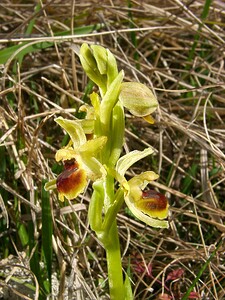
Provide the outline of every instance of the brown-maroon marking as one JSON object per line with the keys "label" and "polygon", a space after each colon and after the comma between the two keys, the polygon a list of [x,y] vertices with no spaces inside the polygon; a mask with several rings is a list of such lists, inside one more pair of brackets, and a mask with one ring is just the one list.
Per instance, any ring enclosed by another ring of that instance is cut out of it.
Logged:
{"label": "brown-maroon marking", "polygon": [[83,180],[83,174],[82,170],[77,169],[77,167],[70,167],[65,170],[58,176],[56,181],[57,189],[59,193],[64,193],[64,194],[68,193],[76,187],[80,185]]}
{"label": "brown-maroon marking", "polygon": [[154,210],[158,211],[165,210],[167,206],[168,201],[166,197],[162,194],[154,190],[148,190],[142,192],[142,197],[141,206],[145,207],[148,210]]}

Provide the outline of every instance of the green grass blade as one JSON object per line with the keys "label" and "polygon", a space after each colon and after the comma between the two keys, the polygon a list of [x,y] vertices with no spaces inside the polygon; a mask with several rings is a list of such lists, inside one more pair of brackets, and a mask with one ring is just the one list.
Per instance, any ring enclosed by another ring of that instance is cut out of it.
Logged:
{"label": "green grass blade", "polygon": [[49,193],[45,191],[44,186],[45,183],[43,183],[42,188],[42,250],[44,257],[44,258],[46,265],[49,283],[51,288],[51,284],[52,264],[52,238],[53,228],[51,210],[50,202]]}
{"label": "green grass blade", "polygon": [[39,258],[38,247],[37,242],[34,236],[34,226],[33,221],[30,221],[28,225],[29,243],[30,264],[31,271],[33,272],[37,279],[40,284],[41,281],[40,269]]}
{"label": "green grass blade", "polygon": [[20,220],[18,220],[17,225],[17,229],[20,240],[23,247],[25,247],[28,243],[29,239],[28,234],[26,228],[24,224],[20,223]]}
{"label": "green grass blade", "polygon": [[[190,51],[188,59],[189,61],[193,61],[191,60],[193,59],[196,48],[197,47],[200,36],[200,34],[202,26],[200,24],[199,26],[198,33],[196,34],[194,38],[194,42]],[[212,0],[206,0],[203,9],[201,16],[201,19],[204,23],[204,21],[207,17],[209,13],[209,11],[211,4]]]}
{"label": "green grass blade", "polygon": [[130,277],[131,277],[130,261],[130,258],[129,261],[127,270],[124,283],[125,293],[125,300],[133,300],[133,295],[132,290]]}
{"label": "green grass blade", "polygon": [[213,258],[216,254],[221,245],[222,245],[223,240],[222,238],[213,252],[212,252],[210,256],[203,265],[201,269],[199,271],[197,275],[189,288],[185,294],[182,298],[182,300],[188,300],[189,298],[189,296],[197,282],[198,282],[201,276],[207,267],[210,263]]}
{"label": "green grass blade", "polygon": [[198,173],[199,165],[194,163],[193,163],[189,170],[188,171],[189,177],[187,174],[185,177],[182,183],[182,185],[181,189],[182,193],[187,194],[192,194],[193,192],[193,188],[192,190],[193,184],[193,178],[197,178],[196,177]]}
{"label": "green grass blade", "polygon": [[[38,3],[35,8],[35,15],[36,17],[31,19],[28,25],[26,30],[25,35],[28,36],[32,34],[33,29],[37,15],[38,11],[40,11],[41,7],[40,3]],[[18,55],[18,59],[19,65],[21,65],[23,60],[24,55],[23,53],[19,53]],[[14,73],[16,73],[16,69],[17,67],[15,62],[14,69]]]}
{"label": "green grass blade", "polygon": [[207,17],[209,13],[210,7],[212,3],[212,0],[205,0],[205,4],[201,15],[201,19],[204,21]]}
{"label": "green grass blade", "polygon": [[[52,42],[38,42],[34,44],[27,47],[26,47],[18,53],[15,57],[17,59],[22,56],[22,57],[27,54],[39,51],[53,46],[55,44]],[[28,44],[28,42],[22,42],[21,44],[8,47],[1,50],[0,51],[0,64],[5,64],[10,57],[18,50],[22,48],[24,46]],[[102,27],[101,23],[96,25],[91,25],[87,26],[79,27],[74,30],[74,34],[78,35],[91,33],[93,30],[97,30]],[[55,36],[64,36],[72,34],[69,30],[68,31],[64,31],[56,33]]]}
{"label": "green grass blade", "polygon": [[[25,33],[26,35],[27,36],[32,34],[33,29],[35,22],[36,17],[35,17],[31,19],[28,25]],[[39,15],[37,13],[40,11],[41,7],[40,1],[36,6],[34,12],[35,12],[35,16]]]}

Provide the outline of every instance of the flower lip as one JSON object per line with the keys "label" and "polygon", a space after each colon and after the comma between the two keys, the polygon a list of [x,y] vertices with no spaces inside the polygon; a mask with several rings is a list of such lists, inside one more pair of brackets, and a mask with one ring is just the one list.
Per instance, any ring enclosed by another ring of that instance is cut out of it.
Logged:
{"label": "flower lip", "polygon": [[163,219],[167,217],[168,213],[168,201],[166,197],[162,194],[154,190],[149,190],[145,191],[142,191],[142,195],[141,197],[135,204],[137,208],[141,209],[141,211],[151,216],[151,217],[156,218]]}
{"label": "flower lip", "polygon": [[167,198],[162,194],[154,190],[148,190],[142,192],[142,198],[144,202],[146,199],[146,204],[149,209],[152,210],[158,210],[158,211],[166,209],[166,208],[168,204]]}
{"label": "flower lip", "polygon": [[59,198],[62,202],[64,200],[64,196],[68,199],[70,200],[77,197],[84,189],[87,183],[87,178],[85,170],[80,168],[76,160],[74,159],[70,159],[72,160],[65,160],[64,162],[64,166],[65,170],[57,177],[56,183],[57,189],[59,193]]}

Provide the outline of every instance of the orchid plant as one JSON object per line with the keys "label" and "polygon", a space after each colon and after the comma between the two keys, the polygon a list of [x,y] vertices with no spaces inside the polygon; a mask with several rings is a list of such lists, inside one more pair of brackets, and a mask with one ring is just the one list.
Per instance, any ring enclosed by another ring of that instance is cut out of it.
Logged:
{"label": "orchid plant", "polygon": [[85,43],[80,47],[79,56],[83,68],[89,78],[97,85],[99,92],[90,94],[90,105],[85,104],[79,108],[86,113],[86,118],[77,120],[70,120],[59,117],[54,120],[69,134],[70,140],[67,146],[57,151],[55,158],[64,164],[64,171],[56,178],[46,184],[46,190],[57,188],[59,196],[59,200],[64,201],[64,199],[72,200],[82,193],[87,185],[91,180],[93,191],[88,212],[88,217],[91,229],[95,232],[106,252],[110,298],[116,300],[133,299],[130,281],[127,274],[123,280],[123,276],[120,248],[116,218],[118,212],[125,201],[126,204],[135,217],[152,227],[167,228],[169,223],[165,220],[168,214],[168,202],[165,196],[153,190],[146,189],[148,183],[158,178],[157,174],[152,171],[147,171],[137,175],[130,179],[126,180],[126,171],[136,162],[155,152],[150,146],[142,151],[135,150],[121,156],[124,142],[125,126],[124,107],[135,116],[143,118],[150,123],[155,122],[151,115],[158,107],[158,101],[148,87],[138,82],[123,82],[124,76],[123,70],[119,72],[114,55],[107,49],[99,45],[93,45],[89,46]]}

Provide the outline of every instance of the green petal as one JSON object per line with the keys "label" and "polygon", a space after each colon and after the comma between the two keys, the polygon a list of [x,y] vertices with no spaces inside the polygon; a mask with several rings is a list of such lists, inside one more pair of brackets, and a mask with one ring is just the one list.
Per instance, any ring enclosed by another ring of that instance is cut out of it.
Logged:
{"label": "green petal", "polygon": [[106,74],[107,72],[107,65],[108,61],[107,52],[105,48],[99,45],[92,45],[90,46],[93,51],[93,55],[97,64],[98,69],[101,75]]}
{"label": "green petal", "polygon": [[82,165],[85,170],[87,174],[87,178],[91,180],[91,181],[95,181],[97,179],[103,177],[101,176],[106,176],[106,171],[102,164],[101,164],[96,158],[89,155],[82,154],[80,157],[81,161],[82,161]]}
{"label": "green petal", "polygon": [[146,116],[154,112],[156,109],[158,105],[158,101],[157,100],[149,88],[143,84],[142,84],[138,82],[127,82],[121,84],[121,90],[119,98],[125,108],[126,108],[134,115],[140,117]]}
{"label": "green petal", "polygon": [[64,119],[61,117],[58,118],[54,120],[62,127],[62,128],[66,130],[66,131],[69,135],[73,143],[74,147],[74,148],[78,148],[86,142],[86,138],[85,133],[80,123],[75,120],[70,120]]}
{"label": "green petal", "polygon": [[86,104],[85,104],[81,106],[80,105],[79,112],[85,112],[86,114],[85,119],[88,120],[94,120],[95,118],[95,110],[93,106]]}
{"label": "green petal", "polygon": [[71,147],[69,148],[63,148],[58,150],[55,155],[55,160],[58,162],[62,160],[63,161],[74,159],[78,160],[77,159],[77,155],[78,156],[77,152]]}
{"label": "green petal", "polygon": [[94,156],[104,147],[107,141],[107,137],[105,136],[100,136],[100,137],[93,139],[89,140],[84,144],[80,146],[79,151],[81,154],[84,153],[89,155],[93,157]]}
{"label": "green petal", "polygon": [[135,186],[137,186],[142,190],[146,187],[148,183],[155,180],[159,178],[159,175],[152,171],[147,171],[135,176],[128,181],[128,185],[129,184],[131,189]]}
{"label": "green petal", "polygon": [[145,157],[153,153],[154,152],[153,148],[149,147],[142,151],[135,150],[130,152],[119,159],[116,165],[116,171],[122,176],[124,176],[127,170],[135,163]]}
{"label": "green petal", "polygon": [[51,190],[56,188],[56,179],[54,179],[50,181],[45,184],[44,189],[47,191]]}
{"label": "green petal", "polygon": [[155,172],[151,171],[147,171],[135,176],[131,179],[128,182],[129,189],[128,193],[130,198],[130,201],[134,202],[138,202],[141,198],[142,196],[142,192],[148,184],[150,182],[155,180],[159,177]]}
{"label": "green petal", "polygon": [[94,121],[96,120],[92,119],[83,119],[75,121],[78,123],[76,124],[80,124],[85,134],[92,134],[94,130]]}

